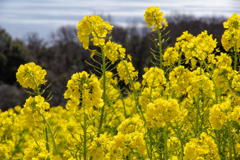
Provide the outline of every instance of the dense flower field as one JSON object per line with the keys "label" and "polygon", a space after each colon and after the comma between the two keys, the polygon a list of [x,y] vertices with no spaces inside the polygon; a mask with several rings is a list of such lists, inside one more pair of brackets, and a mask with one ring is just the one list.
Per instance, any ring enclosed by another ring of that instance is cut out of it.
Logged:
{"label": "dense flower field", "polygon": [[140,78],[132,63],[132,59],[121,45],[111,41],[110,33],[113,27],[99,16],[85,16],[77,25],[78,37],[84,48],[90,51],[92,59],[95,65],[89,63],[93,68],[96,75],[85,71],[73,74],[67,85],[64,97],[67,101],[65,106],[50,107],[49,100],[44,93],[47,87],[46,70],[32,62],[20,66],[16,74],[17,80],[24,89],[29,93],[29,97],[23,106],[17,106],[4,112],[0,112],[0,160],[7,160],[148,160],[240,160],[240,76],[239,72],[240,30],[240,16],[233,14],[223,25],[225,29],[221,42],[225,51],[223,54],[217,47],[217,41],[205,31],[195,36],[185,31],[176,41],[175,45],[163,50],[163,31],[168,26],[163,14],[158,7],[148,7],[144,15],[147,25],[158,35],[157,42],[158,50],[154,52],[154,66],[145,69],[144,75]]}

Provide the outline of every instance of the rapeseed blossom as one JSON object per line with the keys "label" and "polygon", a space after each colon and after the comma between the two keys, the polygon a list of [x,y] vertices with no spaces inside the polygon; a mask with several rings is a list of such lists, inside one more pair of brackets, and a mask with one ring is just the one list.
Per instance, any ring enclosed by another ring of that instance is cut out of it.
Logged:
{"label": "rapeseed blossom", "polygon": [[84,72],[73,74],[70,80],[68,81],[66,93],[65,91],[64,96],[65,99],[69,99],[70,103],[72,102],[76,102],[76,105],[79,105],[81,102],[83,106],[84,105],[89,106],[90,108],[94,106],[97,107],[101,107],[103,104],[102,97],[102,90],[100,87],[100,83],[98,79],[95,75],[91,75],[91,77],[87,72],[83,71]]}
{"label": "rapeseed blossom", "polygon": [[97,16],[86,16],[77,24],[76,29],[77,27],[77,32],[78,38],[83,45],[84,50],[89,48],[89,43],[92,42],[93,44],[94,45],[99,46],[103,46],[105,43],[105,39],[107,35],[108,34],[110,33],[113,27],[109,23],[104,21],[101,17]]}
{"label": "rapeseed blossom", "polygon": [[33,62],[28,63],[23,65],[20,65],[16,74],[17,81],[19,82],[21,86],[25,88],[29,88],[35,90],[41,85],[46,83],[45,77],[47,73],[46,70],[42,69],[42,67],[37,65]]}
{"label": "rapeseed blossom", "polygon": [[167,122],[171,122],[176,121],[180,118],[181,113],[178,102],[176,100],[172,99],[167,100],[161,99],[156,99],[153,103],[149,103],[147,107],[146,117],[150,127],[160,127],[164,126]]}
{"label": "rapeseed blossom", "polygon": [[124,84],[128,84],[132,82],[137,78],[138,74],[138,73],[135,69],[133,65],[130,61],[124,60],[122,60],[122,62],[121,60],[117,66],[117,71],[121,81],[122,80],[126,83]]}
{"label": "rapeseed blossom", "polygon": [[165,66],[169,66],[174,65],[177,61],[178,63],[179,55],[180,57],[178,50],[177,52],[176,48],[172,47],[168,47],[164,53],[163,57],[164,61],[164,64]]}
{"label": "rapeseed blossom", "polygon": [[[131,58],[124,47],[112,41],[110,34],[112,29],[111,25],[98,16],[86,16],[77,25],[79,39],[84,48],[95,54],[101,60],[95,68],[98,75],[85,71],[74,73],[67,82],[65,94],[66,104],[53,107],[43,93],[46,82],[46,70],[32,62],[20,66],[16,74],[17,80],[22,87],[29,89],[30,95],[22,106],[16,106],[6,111],[0,111],[0,159],[20,159],[71,160],[156,160],[160,159],[173,160],[201,160],[240,159],[240,87],[239,60],[239,16],[235,14],[223,23],[225,30],[221,41],[226,52],[220,52],[215,39],[205,31],[195,36],[186,31],[177,39],[175,44],[162,50],[163,55],[158,59],[163,65],[158,66],[154,64],[145,68],[141,78],[134,66]],[[158,7],[149,7],[146,11],[144,16],[147,23],[153,31],[158,30],[159,39],[158,43],[162,42],[160,31],[168,24]],[[89,49],[90,44],[94,46],[96,50]],[[95,56],[90,56],[96,61]]]}
{"label": "rapeseed blossom", "polygon": [[124,48],[120,45],[116,43],[109,41],[104,45],[103,50],[103,54],[105,54],[108,59],[113,63],[115,63],[117,60],[122,59],[126,56],[125,55],[126,49]]}
{"label": "rapeseed blossom", "polygon": [[168,25],[166,19],[162,16],[164,16],[164,13],[160,11],[160,8],[158,7],[148,7],[145,12],[144,17],[145,20],[148,26],[149,27],[153,27],[152,30],[153,31],[160,29],[164,28],[163,27]]}
{"label": "rapeseed blossom", "polygon": [[195,159],[198,160],[202,159],[211,160],[220,160],[220,158],[218,154],[218,149],[216,144],[212,138],[210,136],[203,132],[200,136],[199,138],[195,138],[191,139],[191,141],[187,143],[184,149],[184,154],[185,152],[184,159],[185,160],[191,160]]}
{"label": "rapeseed blossom", "polygon": [[235,52],[239,52],[240,48],[240,16],[238,16],[235,12],[227,21],[223,23],[224,28],[226,29],[223,34],[222,37],[221,41],[223,46],[226,51],[229,51],[231,49],[235,51]]}

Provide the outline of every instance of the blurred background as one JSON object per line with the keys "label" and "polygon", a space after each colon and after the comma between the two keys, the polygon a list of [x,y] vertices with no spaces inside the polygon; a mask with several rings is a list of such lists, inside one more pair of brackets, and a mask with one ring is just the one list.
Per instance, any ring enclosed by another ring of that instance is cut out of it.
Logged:
{"label": "blurred background", "polygon": [[150,48],[155,48],[152,40],[154,35],[145,25],[143,17],[145,9],[150,6],[159,6],[166,16],[169,23],[169,28],[165,31],[170,39],[166,42],[165,47],[174,44],[175,40],[182,32],[186,30],[195,35],[199,34],[201,31],[206,30],[217,38],[221,49],[220,39],[223,31],[222,22],[233,13],[240,13],[240,0],[154,0],[58,0],[0,0],[0,109],[4,110],[15,105],[22,105],[27,95],[16,81],[15,75],[19,65],[31,61],[33,61],[40,65],[48,71],[48,82],[51,86],[53,97],[51,101],[51,105],[60,105],[65,103],[63,96],[66,84],[72,73],[84,70],[88,71],[92,70],[84,62],[89,59],[89,53],[83,49],[77,39],[75,26],[79,20],[88,15],[99,15],[115,26],[112,35],[114,41],[122,44],[133,57],[133,62],[135,66],[139,71],[139,78],[143,73],[143,68],[151,65],[151,57],[149,52]]}

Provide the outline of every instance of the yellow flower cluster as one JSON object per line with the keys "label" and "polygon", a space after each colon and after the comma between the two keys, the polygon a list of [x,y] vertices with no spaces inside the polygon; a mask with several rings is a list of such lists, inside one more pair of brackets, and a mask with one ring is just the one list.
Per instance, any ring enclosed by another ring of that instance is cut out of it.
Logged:
{"label": "yellow flower cluster", "polygon": [[228,110],[231,104],[229,104],[229,101],[226,101],[226,102],[219,104],[217,104],[213,105],[211,109],[210,110],[209,120],[211,124],[211,126],[215,129],[220,130],[224,124],[227,118],[226,111],[227,110]]}
{"label": "yellow flower cluster", "polygon": [[230,56],[225,53],[221,53],[221,55],[220,56],[216,56],[216,58],[215,63],[217,67],[225,67],[223,66],[227,67],[230,67],[232,63],[232,60]]}
{"label": "yellow flower cluster", "polygon": [[136,157],[132,159],[137,159],[137,157],[141,157],[147,153],[145,153],[146,149],[146,146],[144,140],[145,130],[143,121],[138,117],[140,116],[134,116],[131,118],[125,119],[119,126],[117,130],[118,130],[118,134],[117,135],[113,137],[113,140],[111,144],[111,150],[110,154],[111,159],[117,159],[123,155],[124,157],[133,154],[134,156],[134,152],[135,152],[141,155],[137,155],[132,157]]}
{"label": "yellow flower cluster", "polygon": [[161,69],[157,67],[152,67],[143,75],[143,79],[142,83],[144,86],[151,87],[159,87],[165,84],[166,83],[166,79],[164,75],[164,71]]}
{"label": "yellow flower cluster", "polygon": [[207,31],[203,31],[203,32],[196,36],[194,36],[187,32],[184,32],[181,36],[177,38],[177,41],[175,45],[176,50],[181,53],[185,56],[185,63],[188,64],[189,62],[190,61],[193,68],[195,68],[197,61],[203,61],[213,52],[216,47],[217,44],[216,39],[214,39],[213,40],[212,35],[208,35]]}
{"label": "yellow flower cluster", "polygon": [[219,130],[223,128],[223,127],[227,127],[227,126],[230,121],[234,121],[238,123],[240,123],[239,117],[240,119],[240,113],[239,111],[240,107],[238,106],[233,106],[230,99],[226,99],[225,101],[219,104],[216,104],[210,109],[209,118],[210,123],[213,129]]}
{"label": "yellow flower cluster", "polygon": [[232,49],[236,52],[239,52],[240,50],[240,16],[238,16],[235,12],[227,21],[223,23],[224,28],[226,29],[222,36],[222,37],[221,41],[223,46],[226,51],[230,51],[228,50]]}
{"label": "yellow flower cluster", "polygon": [[100,87],[100,83],[98,79],[95,75],[91,75],[91,77],[87,72],[83,71],[84,72],[73,74],[67,85],[67,89],[64,94],[64,98],[66,99],[70,99],[68,103],[78,105],[80,104],[80,102],[85,106],[89,106],[90,108],[94,106],[96,107],[100,107],[103,105],[102,96],[102,90]]}
{"label": "yellow flower cluster", "polygon": [[[90,41],[98,49],[94,51],[101,61],[99,66],[93,69],[99,69],[99,78],[94,74],[90,74],[84,71],[73,74],[67,84],[64,96],[67,102],[62,106],[50,106],[49,99],[44,97],[43,91],[47,72],[39,66],[32,62],[20,66],[17,73],[17,80],[22,87],[32,89],[34,94],[28,98],[23,106],[17,106],[6,111],[0,111],[0,159],[9,160],[125,160],[218,160],[222,159],[236,160],[240,159],[240,76],[238,67],[239,57],[238,50],[234,49],[234,61],[229,53],[221,53],[216,46],[216,40],[205,31],[196,36],[186,32],[181,35],[174,46],[166,49],[160,60],[164,66],[153,66],[145,69],[145,72],[141,78],[133,65],[130,57],[126,57],[126,50],[120,45],[111,41],[108,35],[112,29],[111,25],[97,16],[88,16],[78,23],[78,36],[84,48],[88,49]],[[145,19],[154,30],[162,28],[166,23],[158,7],[151,7],[146,10]],[[235,34],[235,30],[239,30],[239,17],[235,15],[223,24],[230,34]],[[235,37],[226,43],[231,46],[238,43],[239,39]],[[157,41],[161,43],[161,35]]]}
{"label": "yellow flower cluster", "polygon": [[170,66],[176,64],[174,63],[178,62],[179,57],[179,53],[176,49],[175,47],[168,47],[165,51],[163,57],[164,61],[164,65],[166,66]]}
{"label": "yellow flower cluster", "polygon": [[23,65],[20,65],[16,74],[17,81],[21,84],[21,86],[25,88],[29,88],[35,90],[41,85],[46,83],[45,77],[47,73],[46,70],[42,69],[43,68],[37,65],[33,62],[31,62]]}
{"label": "yellow flower cluster", "polygon": [[[179,151],[181,148],[181,141],[176,136],[173,136],[169,137],[167,141],[167,145],[169,149],[169,151],[167,151],[173,155],[177,155]],[[174,159],[178,160],[177,156],[172,156],[172,159],[174,160]]]}
{"label": "yellow flower cluster", "polygon": [[141,93],[140,100],[139,98],[140,103],[143,107],[144,108],[146,107],[148,103],[153,101],[154,100],[158,98],[162,95],[162,92],[166,84],[166,79],[163,70],[157,67],[152,67],[148,69],[147,69],[146,73],[143,75],[142,86],[144,87]]}
{"label": "yellow flower cluster", "polygon": [[24,105],[24,110],[23,108],[22,113],[26,115],[23,119],[24,120],[23,123],[24,124],[28,126],[33,126],[38,124],[41,125],[42,119],[43,118],[42,115],[47,111],[50,109],[50,104],[47,102],[46,102],[44,97],[40,96],[37,96],[33,97],[29,97],[26,101]]}
{"label": "yellow flower cluster", "polygon": [[113,27],[107,22],[104,21],[101,17],[97,16],[86,16],[76,25],[78,37],[83,46],[83,48],[88,49],[89,45],[89,42],[92,41],[94,46],[103,46],[105,43],[105,39],[108,33],[110,33]]}
{"label": "yellow flower cluster", "polygon": [[165,124],[166,123],[179,120],[181,115],[179,105],[177,101],[177,100],[172,99],[166,100],[159,98],[160,99],[156,99],[153,103],[149,103],[147,107],[146,116],[146,117],[149,127],[163,127]]}
{"label": "yellow flower cluster", "polygon": [[32,110],[34,112],[43,112],[49,109],[50,107],[49,103],[45,102],[45,101],[44,97],[40,96],[36,96],[34,97],[30,97],[27,99],[25,105],[24,103],[24,108],[30,110]]}
{"label": "yellow flower cluster", "polygon": [[191,139],[191,141],[187,143],[184,149],[184,160],[220,160],[220,158],[218,154],[218,149],[216,144],[212,138],[210,136],[203,132],[200,136],[200,138],[195,138]]}
{"label": "yellow flower cluster", "polygon": [[232,78],[233,80],[234,75],[236,75],[236,73],[231,67],[227,66],[222,66],[220,67],[219,67],[215,69],[214,70],[212,76],[213,82],[214,80],[215,85],[217,85],[219,90],[222,92],[226,92],[230,90],[231,89],[229,85],[229,82]]}
{"label": "yellow flower cluster", "polygon": [[169,77],[169,87],[171,91],[175,96],[179,97],[184,95],[187,94],[188,88],[190,86],[191,82],[192,73],[187,69],[183,66],[179,66],[175,68],[174,68],[172,72],[170,72]]}
{"label": "yellow flower cluster", "polygon": [[232,85],[232,87],[234,90],[239,92],[240,90],[240,75],[238,74],[237,74],[233,76]]}
{"label": "yellow flower cluster", "polygon": [[206,75],[202,69],[198,68],[196,70],[191,73],[193,73],[191,78],[190,79],[190,84],[187,89],[188,97],[192,98],[196,97],[200,97],[198,96],[203,95],[207,97],[214,98],[215,98],[215,94],[214,85],[213,81]]}
{"label": "yellow flower cluster", "polygon": [[228,114],[228,119],[236,122],[239,124],[240,124],[240,106],[235,106],[233,110],[231,110],[233,111]]}
{"label": "yellow flower cluster", "polygon": [[120,45],[114,42],[110,41],[109,41],[104,45],[103,50],[103,54],[105,54],[108,59],[113,63],[115,63],[117,60],[122,59],[126,56],[125,55],[126,49],[124,48]]}
{"label": "yellow flower cluster", "polygon": [[130,83],[136,79],[138,75],[138,73],[135,69],[133,65],[130,61],[124,60],[122,60],[117,66],[117,71],[120,78],[120,80],[124,80],[125,84],[129,84]]}
{"label": "yellow flower cluster", "polygon": [[164,16],[164,13],[160,11],[160,8],[158,7],[148,7],[145,12],[144,17],[144,18],[146,22],[149,27],[153,27],[152,30],[153,31],[160,29],[164,28],[163,27],[163,26],[167,26],[168,25],[166,19],[162,16]]}

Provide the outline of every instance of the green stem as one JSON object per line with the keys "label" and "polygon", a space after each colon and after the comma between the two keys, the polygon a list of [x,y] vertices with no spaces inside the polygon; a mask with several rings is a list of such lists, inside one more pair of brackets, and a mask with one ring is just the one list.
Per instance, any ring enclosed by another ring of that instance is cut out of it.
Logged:
{"label": "green stem", "polygon": [[184,145],[181,133],[180,132],[181,126],[180,129],[177,123],[176,128],[172,125],[171,124],[170,122],[169,124],[170,126],[176,134],[178,139],[179,139],[180,143],[181,150],[180,155],[180,160],[183,160],[184,154]]}
{"label": "green stem", "polygon": [[207,63],[206,64],[205,60],[201,61],[203,62],[204,69],[205,67],[207,72],[208,73],[212,74],[212,70],[211,72],[210,70]]}
{"label": "green stem", "polygon": [[84,160],[87,160],[87,128],[86,124],[87,126],[86,121],[86,116],[85,109],[85,105],[83,105],[83,107],[84,113],[83,111],[84,116],[84,120],[83,131],[84,135],[82,136],[84,136],[83,145],[84,154],[83,152],[84,158]]}
{"label": "green stem", "polygon": [[221,159],[225,159],[224,156],[222,149],[223,151],[222,147],[223,149],[223,147],[221,138],[219,132],[221,132],[217,130],[213,130],[216,136],[216,142],[218,149],[219,154]]}
{"label": "green stem", "polygon": [[163,159],[168,159],[168,149],[167,144],[168,136],[168,132],[167,128],[168,130],[167,125],[165,129],[164,127],[163,133],[164,141],[164,155]]}
{"label": "green stem", "polygon": [[234,70],[237,70],[237,53],[238,52],[234,51]]}
{"label": "green stem", "polygon": [[162,48],[162,34],[160,30],[158,30],[158,40],[159,54],[159,60],[160,62],[159,67],[162,68],[163,64],[163,55],[162,51],[163,53]]}
{"label": "green stem", "polygon": [[127,115],[125,103],[123,97],[121,97],[121,100],[123,104],[124,113],[124,117],[127,118],[128,116]]}
{"label": "green stem", "polygon": [[230,138],[229,142],[230,154],[231,159],[234,159],[235,160],[236,158],[237,153],[236,152],[235,145],[234,136],[231,131],[232,131],[231,123],[229,121],[228,124],[228,137]]}
{"label": "green stem", "polygon": [[[104,53],[102,53],[102,66],[101,66],[103,77],[103,83],[102,81],[103,85],[102,83],[103,87],[103,101],[104,103],[101,109],[100,121],[99,124],[98,133],[98,137],[99,137],[101,133],[101,129],[103,124],[104,117],[104,113],[106,101],[106,58]],[[104,50],[102,49],[101,49],[102,51]]]}
{"label": "green stem", "polygon": [[196,104],[197,102],[196,107],[196,122],[195,126],[196,124],[195,131],[195,136],[198,136],[199,130],[199,113],[200,115],[199,108],[199,102],[197,98],[197,100],[195,99]]}
{"label": "green stem", "polygon": [[233,155],[234,159],[237,159],[237,154],[236,151],[237,153],[235,146],[235,144],[234,139],[232,134],[231,136],[232,145]]}
{"label": "green stem", "polygon": [[45,133],[46,143],[46,148],[49,153],[50,151],[49,144],[48,135],[48,131],[46,126],[44,129]]}
{"label": "green stem", "polygon": [[[154,159],[153,158],[153,153],[152,155],[153,148],[152,143],[153,145],[153,139],[151,134],[151,130],[149,129],[147,129],[147,134],[149,138],[150,144],[148,151],[148,155],[150,160]],[[149,150],[150,148],[150,152]],[[147,148],[148,148],[148,147],[147,146]]]}
{"label": "green stem", "polygon": [[178,66],[182,65],[181,64],[182,52],[180,52],[178,60]]}
{"label": "green stem", "polygon": [[54,152],[55,153],[57,154],[58,153],[56,144],[55,140],[54,135],[53,133],[50,125],[43,114],[39,111],[38,111],[40,115],[41,115],[43,119],[45,124],[46,124],[49,130],[50,135],[53,142]]}

